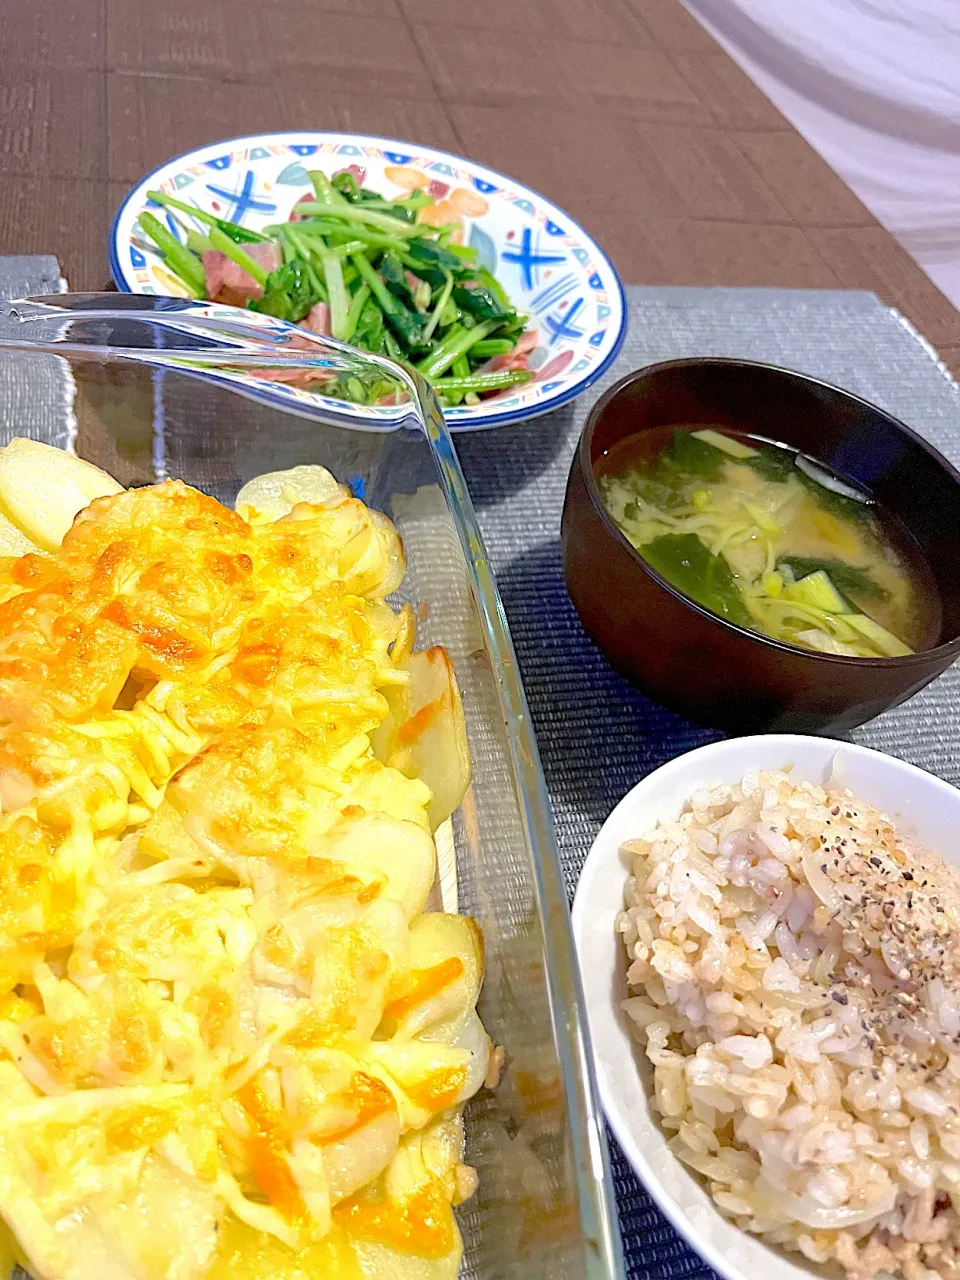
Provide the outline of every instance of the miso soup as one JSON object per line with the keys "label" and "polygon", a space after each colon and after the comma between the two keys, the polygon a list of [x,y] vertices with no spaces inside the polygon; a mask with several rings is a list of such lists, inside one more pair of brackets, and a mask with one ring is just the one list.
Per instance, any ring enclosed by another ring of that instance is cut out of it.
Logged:
{"label": "miso soup", "polygon": [[824,653],[863,658],[899,657],[938,643],[942,611],[932,576],[914,540],[898,520],[881,509],[869,493],[789,447],[719,427],[679,426],[647,430],[618,443],[600,462],[597,482],[608,513],[632,545],[662,577],[697,603],[732,622],[783,642]]}

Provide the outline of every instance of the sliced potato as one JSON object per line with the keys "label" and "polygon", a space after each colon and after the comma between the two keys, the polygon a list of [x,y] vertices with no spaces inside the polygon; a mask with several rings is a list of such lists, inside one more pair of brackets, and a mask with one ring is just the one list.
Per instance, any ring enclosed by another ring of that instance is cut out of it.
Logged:
{"label": "sliced potato", "polygon": [[364,520],[361,526],[341,547],[337,560],[337,571],[350,591],[370,599],[383,599],[399,587],[404,575],[405,565],[402,542],[391,521],[379,511],[363,507]]}
{"label": "sliced potato", "polygon": [[[404,1213],[405,1223],[411,1231],[410,1244],[419,1251],[408,1253],[392,1247],[388,1231],[383,1233],[383,1241],[376,1239],[382,1233],[362,1229],[363,1209],[356,1215],[348,1212],[342,1219],[350,1237],[353,1251],[365,1280],[456,1280],[462,1255],[462,1241],[450,1203],[463,1199],[457,1192],[462,1155],[462,1128],[458,1118],[445,1114],[430,1121],[423,1130],[406,1134],[381,1183],[387,1222],[398,1212]],[[425,1195],[427,1200],[419,1214],[408,1211]],[[446,1244],[441,1252],[436,1246]]]}
{"label": "sliced potato", "polygon": [[257,1231],[228,1214],[221,1227],[217,1258],[206,1280],[250,1280],[254,1277],[268,1277],[272,1280],[309,1280],[321,1276],[326,1280],[363,1280],[366,1274],[359,1266],[349,1240],[343,1229],[335,1225],[325,1238],[296,1254],[274,1237]]}
{"label": "sliced potato", "polygon": [[267,473],[256,477],[241,488],[235,503],[237,512],[247,520],[256,517],[272,521],[287,515],[297,504],[303,502],[319,505],[336,505],[350,497],[350,490],[339,483],[327,469],[318,465],[301,465],[285,470]]}
{"label": "sliced potato", "polygon": [[105,472],[85,461],[58,448],[25,438],[15,438],[0,451],[0,504],[15,524],[41,548],[51,551],[58,549],[77,514],[96,498],[121,493],[123,487]]}
{"label": "sliced potato", "polygon": [[411,921],[424,907],[436,874],[436,856],[432,838],[423,828],[411,821],[397,818],[381,812],[343,819],[322,836],[308,843],[309,853],[343,864],[348,873],[354,875],[363,883],[381,882],[382,896],[401,905],[406,920]]}
{"label": "sliced potato", "polygon": [[427,1257],[414,1253],[403,1253],[382,1244],[353,1237],[336,1220],[325,1238],[296,1253],[273,1237],[255,1231],[228,1214],[221,1228],[218,1254],[207,1280],[325,1280],[456,1280],[463,1247],[456,1226],[451,1217],[451,1248],[441,1257]]}
{"label": "sliced potato", "polygon": [[420,975],[420,981],[395,1004],[397,1032],[404,1037],[424,1035],[428,1039],[452,1043],[475,1008],[483,978],[484,956],[482,935],[474,920],[464,916],[437,912],[423,914],[412,920],[410,928],[410,969]]}
{"label": "sliced potato", "polygon": [[420,778],[432,791],[428,814],[433,831],[459,806],[470,780],[470,757],[461,699],[452,664],[444,649],[438,646],[407,656],[399,665],[410,677],[405,685],[384,690],[390,709],[389,714],[371,737],[377,756],[409,777]]}
{"label": "sliced potato", "polygon": [[397,615],[397,629],[391,654],[392,660],[399,669],[407,670],[409,656],[413,651],[416,640],[416,618],[410,603],[404,605]]}
{"label": "sliced potato", "polygon": [[462,1245],[458,1229],[454,1222],[451,1231],[453,1242],[449,1252],[439,1257],[402,1252],[379,1243],[368,1240],[359,1239],[353,1240],[353,1249],[364,1280],[458,1280],[462,1255]]}
{"label": "sliced potato", "polygon": [[388,596],[401,585],[406,569],[406,564],[402,540],[395,526],[383,513],[371,508],[369,512],[372,522],[381,535],[386,562],[386,566],[376,593],[382,597]]}
{"label": "sliced potato", "polygon": [[19,557],[39,549],[36,543],[33,542],[0,510],[0,556]]}
{"label": "sliced potato", "polygon": [[[338,482],[326,468],[318,465],[301,465],[290,469],[263,474],[248,482],[239,492],[235,506],[239,514],[248,520],[276,521],[289,514],[299,502],[334,508],[351,497],[350,489]],[[383,596],[389,595],[401,584],[405,569],[402,541],[392,522],[380,512],[368,507],[370,521],[377,536],[363,538],[360,545],[349,552],[372,576],[373,587],[361,594]],[[351,572],[358,570],[351,560]]]}

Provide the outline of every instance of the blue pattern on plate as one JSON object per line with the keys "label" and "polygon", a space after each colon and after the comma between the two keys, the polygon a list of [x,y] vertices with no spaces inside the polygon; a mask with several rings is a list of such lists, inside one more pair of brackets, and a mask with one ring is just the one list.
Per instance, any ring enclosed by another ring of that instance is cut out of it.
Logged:
{"label": "blue pattern on plate", "polygon": [[581,338],[585,331],[572,324],[573,319],[578,315],[585,305],[583,297],[578,297],[566,312],[559,311],[553,315],[548,315],[544,321],[544,326],[550,335],[549,345],[553,346],[557,341],[564,338],[574,340]]}
{"label": "blue pattern on plate", "polygon": [[537,235],[535,245],[533,235],[529,227],[525,227],[522,232],[521,245],[519,249],[512,247],[502,250],[501,257],[502,261],[516,264],[520,269],[524,287],[529,290],[539,283],[541,274],[540,267],[564,262],[564,255],[556,252],[544,254],[539,251],[539,235]]}
{"label": "blue pattern on plate", "polygon": [[531,300],[530,307],[535,314],[540,314],[555,305],[571,292],[578,288],[578,277],[573,273],[569,273],[552,282]]}
{"label": "blue pattern on plate", "polygon": [[224,215],[227,220],[242,224],[248,212],[273,213],[277,212],[277,206],[274,202],[253,196],[255,174],[252,169],[248,169],[244,177],[240,189],[231,191],[210,183],[206,184],[208,191],[229,203],[231,209]]}

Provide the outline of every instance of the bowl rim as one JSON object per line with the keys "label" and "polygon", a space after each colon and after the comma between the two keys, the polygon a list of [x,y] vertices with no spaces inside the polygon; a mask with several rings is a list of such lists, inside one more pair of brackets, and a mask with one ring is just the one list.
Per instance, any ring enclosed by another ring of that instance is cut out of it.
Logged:
{"label": "bowl rim", "polygon": [[[960,790],[944,779],[894,755],[867,746],[810,734],[771,733],[721,739],[684,752],[650,771],[623,795],[606,817],[592,843],[581,869],[571,912],[571,923],[580,969],[586,983],[587,965],[595,971],[597,958],[587,935],[598,904],[593,900],[593,884],[605,880],[611,884],[612,910],[621,911],[623,886],[631,871],[619,859],[619,843],[612,845],[612,830],[645,792],[695,773],[682,787],[685,796],[723,772],[722,767],[711,769],[713,758],[758,752],[778,763],[759,762],[755,768],[779,768],[795,751],[803,751],[821,757],[824,769],[839,752],[920,782],[925,792],[942,796],[948,804],[960,808]],[[800,1254],[784,1251],[746,1232],[721,1214],[704,1183],[667,1149],[668,1136],[652,1113],[650,1119],[660,1141],[652,1148],[634,1123],[634,1112],[611,1079],[610,1063],[601,1054],[604,1044],[603,1029],[619,1021],[614,997],[596,1003],[586,1002],[598,1092],[607,1121],[629,1165],[655,1203],[688,1245],[727,1280],[753,1280],[754,1272],[735,1253],[727,1254],[705,1225],[687,1212],[661,1180],[652,1159],[662,1151],[696,1190],[712,1222],[755,1249],[761,1249],[778,1267],[769,1280],[814,1280],[824,1272]],[[621,939],[610,930],[624,977],[626,968]],[[626,1027],[620,1026],[621,1035],[629,1040],[633,1063],[640,1048]],[[637,1075],[643,1093],[649,1101],[650,1092],[645,1081]]]}
{"label": "bowl rim", "polygon": [[699,357],[693,356],[655,362],[630,371],[600,396],[590,410],[581,432],[575,457],[590,503],[607,532],[636,565],[679,602],[699,615],[742,638],[789,655],[849,668],[907,669],[927,664],[931,659],[960,654],[960,633],[949,641],[905,655],[873,658],[822,653],[790,644],[733,622],[699,604],[655,570],[628,540],[608,513],[601,497],[592,464],[591,448],[595,427],[610,403],[627,387],[643,377],[669,369],[693,368],[706,365],[736,367],[773,372],[787,379],[821,387],[884,417],[902,434],[931,458],[957,485],[960,499],[960,472],[943,454],[911,428],[886,410],[853,392],[815,376],[772,363],[732,357]]}
{"label": "bowl rim", "polygon": [[447,421],[452,431],[479,430],[514,424],[541,416],[565,405],[583,393],[605,374],[620,354],[629,324],[629,307],[623,282],[610,256],[578,219],[534,188],[497,170],[445,149],[379,134],[333,129],[282,129],[255,133],[250,133],[202,144],[169,158],[129,185],[112,216],[107,235],[108,265],[112,279],[120,292],[135,293],[121,265],[117,246],[120,220],[136,191],[150,183],[167,168],[209,148],[231,147],[264,139],[280,140],[295,135],[311,135],[321,137],[343,136],[371,145],[382,144],[413,152],[426,151],[438,157],[457,162],[530,194],[543,206],[566,219],[589,244],[609,271],[614,284],[619,313],[619,327],[608,353],[598,364],[545,403],[495,413],[475,422],[468,418]]}

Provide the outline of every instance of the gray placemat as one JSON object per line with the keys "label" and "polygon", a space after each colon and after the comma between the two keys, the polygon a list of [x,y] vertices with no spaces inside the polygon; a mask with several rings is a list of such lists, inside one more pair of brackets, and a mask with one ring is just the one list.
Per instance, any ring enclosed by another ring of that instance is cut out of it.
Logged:
{"label": "gray placemat", "polygon": [[[587,850],[610,809],[642,776],[672,757],[720,736],[693,726],[648,700],[614,672],[583,632],[563,585],[559,538],[560,511],[573,450],[586,415],[600,393],[629,370],[663,359],[691,355],[725,355],[769,361],[823,377],[888,408],[960,465],[960,392],[932,351],[901,318],[870,293],[629,287],[631,325],[621,356],[605,378],[576,403],[537,422],[457,438],[457,449],[475,502],[512,631],[554,809],[560,852],[571,896]],[[910,761],[960,784],[960,664],[914,698],[855,732],[856,740]],[[659,1213],[611,1139],[612,1166],[629,1277],[711,1276],[712,1272],[684,1243]]]}
{"label": "gray placemat", "polygon": [[[17,434],[71,449],[75,433],[74,403],[75,385],[68,366],[58,358],[35,356],[28,366],[16,353],[0,352],[0,379],[2,383],[2,423],[13,425]],[[0,299],[48,295],[65,291],[66,286],[56,258],[50,255],[0,256]],[[14,333],[17,323],[0,317],[0,336]]]}
{"label": "gray placemat", "polygon": [[[652,703],[618,676],[584,635],[564,589],[558,538],[563,492],[576,439],[590,406],[604,389],[630,369],[662,359],[691,354],[739,356],[773,362],[824,377],[884,406],[916,429],[960,466],[960,393],[931,350],[899,315],[865,292],[636,288],[627,289],[632,323],[621,355],[604,380],[576,403],[530,424],[457,437],[457,444],[510,621],[553,803],[561,857],[572,897],[583,858],[600,825],[617,800],[646,773],[668,759],[720,735],[699,729]],[[953,669],[909,702],[857,731],[856,739],[911,761],[956,783],[960,782],[960,668]],[[628,1274],[632,1278],[711,1276],[711,1270],[687,1248],[652,1203],[614,1144],[610,1144]],[[19,432],[70,446],[73,438],[72,380],[59,361],[51,360],[47,382],[28,396],[0,361],[0,405],[5,421],[15,411]],[[54,259],[0,259],[0,297],[56,291],[61,285]]]}

